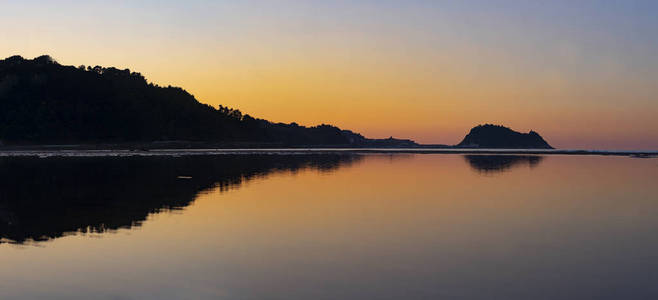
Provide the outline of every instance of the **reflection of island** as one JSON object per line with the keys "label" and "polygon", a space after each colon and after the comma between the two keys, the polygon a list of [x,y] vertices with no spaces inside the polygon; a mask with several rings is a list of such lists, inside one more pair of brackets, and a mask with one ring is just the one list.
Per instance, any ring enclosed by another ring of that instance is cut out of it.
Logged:
{"label": "reflection of island", "polygon": [[278,171],[294,171],[307,168],[328,171],[360,160],[361,156],[343,154],[319,155],[234,155],[169,157],[89,158],[5,158],[0,160],[0,241],[19,243],[30,241],[43,241],[78,232],[101,232],[140,225],[150,213],[183,208],[190,205],[200,191],[218,187],[222,190],[238,186],[244,181]]}
{"label": "reflection of island", "polygon": [[530,155],[465,155],[464,157],[471,167],[479,172],[488,173],[504,172],[514,167],[519,166],[526,165],[532,168],[538,165],[542,160],[544,156]]}

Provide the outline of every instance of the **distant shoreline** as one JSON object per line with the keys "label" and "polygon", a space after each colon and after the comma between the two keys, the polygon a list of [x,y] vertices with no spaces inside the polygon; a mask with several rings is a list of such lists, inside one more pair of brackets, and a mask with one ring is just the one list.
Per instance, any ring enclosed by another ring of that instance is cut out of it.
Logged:
{"label": "distant shoreline", "polygon": [[611,156],[625,156],[645,158],[653,158],[658,157],[658,151],[640,151],[574,150],[538,149],[493,149],[439,148],[435,149],[427,148],[268,148],[266,149],[166,149],[132,150],[101,149],[87,150],[50,150],[44,149],[0,150],[0,157],[123,157],[148,156],[170,156],[174,157],[181,156],[200,155],[204,156],[223,155],[292,155],[315,154],[478,154],[501,155],[588,155]]}

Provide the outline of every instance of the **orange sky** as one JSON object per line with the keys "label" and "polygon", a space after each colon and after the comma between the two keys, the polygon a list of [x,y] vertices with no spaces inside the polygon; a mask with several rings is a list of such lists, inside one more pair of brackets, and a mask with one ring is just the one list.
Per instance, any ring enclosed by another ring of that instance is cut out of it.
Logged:
{"label": "orange sky", "polygon": [[94,2],[39,3],[28,1],[9,4],[0,14],[0,26],[14,30],[1,32],[0,56],[6,57],[17,54],[27,57],[49,54],[63,64],[115,66],[141,72],[151,81],[163,85],[181,86],[205,103],[228,105],[254,116],[281,122],[296,122],[303,125],[332,124],[375,138],[389,137],[410,138],[423,143],[456,144],[475,124],[498,123],[520,131],[536,130],[554,146],[561,148],[632,149],[658,149],[658,59],[658,40],[653,25],[658,25],[641,7],[591,6],[558,2],[545,6],[511,1],[504,5],[409,2],[365,2],[358,4],[340,1],[330,4],[312,1],[247,2],[243,3],[192,1],[184,5],[173,2],[118,2],[112,5]]}

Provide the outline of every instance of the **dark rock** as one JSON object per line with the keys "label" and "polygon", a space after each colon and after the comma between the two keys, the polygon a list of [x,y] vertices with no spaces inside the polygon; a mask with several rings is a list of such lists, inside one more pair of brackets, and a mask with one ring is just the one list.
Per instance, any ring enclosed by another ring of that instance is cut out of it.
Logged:
{"label": "dark rock", "polygon": [[471,130],[457,146],[464,148],[502,148],[525,149],[553,149],[535,130],[528,133],[522,133],[514,131],[509,128],[498,125],[486,124],[484,125],[479,125],[471,129]]}

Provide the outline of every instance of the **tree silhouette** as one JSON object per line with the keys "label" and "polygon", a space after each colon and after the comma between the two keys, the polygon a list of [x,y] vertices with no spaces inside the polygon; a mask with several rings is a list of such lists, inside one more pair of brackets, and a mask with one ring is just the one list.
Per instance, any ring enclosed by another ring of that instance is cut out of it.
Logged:
{"label": "tree silhouette", "polygon": [[139,73],[112,67],[90,66],[62,66],[46,54],[31,60],[13,56],[0,61],[0,141],[11,143],[52,143],[145,142],[169,140],[216,142],[243,142],[273,144],[284,146],[307,145],[350,145],[350,138],[335,126],[325,125],[306,127],[295,124],[275,123],[245,115],[239,110],[220,105],[216,108],[199,102],[185,90],[173,86],[161,87],[149,82]]}

